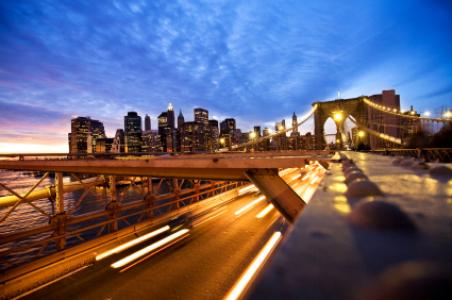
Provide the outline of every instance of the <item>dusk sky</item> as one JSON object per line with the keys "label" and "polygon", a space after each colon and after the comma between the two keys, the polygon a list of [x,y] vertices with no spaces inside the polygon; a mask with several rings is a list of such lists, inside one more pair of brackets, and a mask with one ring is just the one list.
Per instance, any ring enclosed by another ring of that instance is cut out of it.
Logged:
{"label": "dusk sky", "polygon": [[67,140],[71,116],[88,116],[103,121],[109,136],[123,125],[123,115],[132,110],[143,116],[147,113],[152,117],[152,127],[156,128],[156,117],[172,101],[177,114],[181,108],[187,120],[193,120],[193,107],[207,107],[211,117],[220,120],[235,116],[241,129],[248,130],[255,124],[264,126],[291,115],[294,111],[300,115],[309,110],[313,101],[335,99],[339,90],[342,98],[380,93],[384,89],[395,89],[400,94],[403,109],[413,105],[419,111],[433,111],[452,106],[452,1],[417,1],[372,0],[366,1],[147,1],[37,1],[1,0],[0,6],[0,152],[55,151],[68,151]]}

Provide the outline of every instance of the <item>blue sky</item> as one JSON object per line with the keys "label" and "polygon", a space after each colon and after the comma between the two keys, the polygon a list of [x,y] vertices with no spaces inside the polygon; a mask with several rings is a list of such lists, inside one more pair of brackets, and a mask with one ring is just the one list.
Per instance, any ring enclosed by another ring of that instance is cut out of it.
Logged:
{"label": "blue sky", "polygon": [[3,0],[0,4],[0,112],[0,152],[9,152],[11,145],[42,145],[40,149],[66,149],[71,116],[85,115],[102,120],[111,136],[122,124],[123,117],[128,110],[150,114],[155,128],[155,118],[171,100],[177,111],[181,108],[187,120],[192,118],[192,109],[197,106],[206,107],[215,118],[236,117],[241,128],[248,130],[255,124],[267,124],[291,115],[294,110],[300,115],[309,110],[312,101],[334,99],[339,90],[343,98],[378,93],[385,89],[395,89],[401,95],[402,107],[413,105],[419,110],[433,110],[452,105],[452,4],[449,0],[419,1],[363,1],[134,1],[37,1]]}

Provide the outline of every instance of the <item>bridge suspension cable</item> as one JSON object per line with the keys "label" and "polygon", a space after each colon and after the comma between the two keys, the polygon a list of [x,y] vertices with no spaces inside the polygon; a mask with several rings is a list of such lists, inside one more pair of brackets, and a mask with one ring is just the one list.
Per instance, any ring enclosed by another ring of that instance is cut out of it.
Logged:
{"label": "bridge suspension cable", "polygon": [[393,115],[398,116],[403,118],[419,120],[424,121],[437,122],[441,122],[445,123],[448,122],[452,122],[452,119],[444,118],[435,118],[412,115],[409,115],[401,113],[398,109],[385,106],[376,103],[367,98],[364,98],[364,103],[365,103],[372,108],[384,113]]}
{"label": "bridge suspension cable", "polygon": [[349,118],[359,129],[361,129],[370,134],[386,141],[394,143],[399,145],[403,145],[403,143],[401,139],[377,131],[369,128],[363,125],[356,122],[356,120]]}
{"label": "bridge suspension cable", "polygon": [[[293,130],[293,127],[292,127],[281,130],[280,130],[267,136],[264,136],[249,142],[240,144],[232,145],[230,149],[228,148],[223,148],[218,151],[222,152],[225,152],[231,150],[236,150],[260,143],[266,140],[269,140],[275,137],[277,137],[285,134]],[[308,113],[307,113],[301,117],[301,121],[298,122],[296,127],[299,127],[303,125],[309,118],[313,116],[314,112],[317,110],[318,104],[315,104]]]}

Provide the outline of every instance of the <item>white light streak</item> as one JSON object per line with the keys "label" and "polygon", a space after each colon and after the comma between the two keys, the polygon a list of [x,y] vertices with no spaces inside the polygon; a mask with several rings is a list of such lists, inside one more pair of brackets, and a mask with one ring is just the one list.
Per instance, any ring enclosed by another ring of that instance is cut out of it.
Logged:
{"label": "white light streak", "polygon": [[234,214],[237,216],[250,209],[255,205],[260,202],[264,200],[265,200],[265,196],[261,196],[256,199],[250,202],[246,205],[240,209],[235,212]]}
{"label": "white light streak", "polygon": [[255,185],[250,185],[248,186],[247,186],[239,190],[239,195],[242,195],[252,191],[256,191],[257,189]]}
{"label": "white light streak", "polygon": [[158,235],[164,232],[169,230],[171,228],[167,225],[163,227],[137,238],[125,243],[118,246],[114,248],[104,252],[96,256],[96,261],[99,261],[114,254],[120,253],[121,252],[142,242]]}
{"label": "white light streak", "polygon": [[274,208],[273,204],[268,204],[263,210],[256,215],[256,218],[260,219],[264,217]]}
{"label": "white light streak", "polygon": [[233,300],[238,299],[253,278],[256,273],[260,268],[266,260],[277,245],[280,240],[281,240],[282,236],[281,232],[277,231],[271,237],[259,253],[241,276],[234,286],[228,293],[224,299],[227,300]]}
{"label": "white light streak", "polygon": [[120,268],[141,257],[161,247],[182,236],[187,233],[190,229],[182,229],[146,247],[138,251],[137,251],[130,255],[112,264],[111,265],[112,268]]}

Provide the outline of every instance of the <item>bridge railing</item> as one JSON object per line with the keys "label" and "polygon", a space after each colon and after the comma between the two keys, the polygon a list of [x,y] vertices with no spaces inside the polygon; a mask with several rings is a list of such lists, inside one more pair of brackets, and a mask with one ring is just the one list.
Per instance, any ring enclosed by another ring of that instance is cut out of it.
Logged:
{"label": "bridge railing", "polygon": [[418,148],[414,149],[383,149],[373,150],[367,151],[371,153],[376,153],[386,155],[411,157],[415,158],[420,159],[426,162],[441,162],[443,163],[452,162],[452,148]]}
{"label": "bridge railing", "polygon": [[[242,182],[209,181],[147,178],[131,178],[120,180],[112,176],[103,181],[98,178],[94,179],[95,184],[88,184],[73,174],[82,184],[82,188],[70,203],[58,199],[58,187],[52,186],[44,188],[49,190],[56,189],[56,193],[49,193],[50,199],[36,197],[28,199],[39,185],[49,174],[45,173],[41,178],[27,193],[21,194],[8,187],[7,184],[1,183],[1,187],[8,189],[12,194],[5,197],[0,197],[0,202],[7,197],[17,197],[17,201],[10,201],[0,211],[0,228],[4,229],[10,227],[8,223],[21,221],[25,224],[22,228],[0,234],[0,270],[5,271],[36,259],[99,237],[125,227],[170,214],[174,211],[191,205],[210,197],[241,186]],[[80,209],[87,200],[87,195],[94,189],[99,188],[99,182],[104,186],[104,198],[101,204],[97,203],[97,209],[86,210],[91,206],[85,206],[81,214]],[[41,220],[32,226],[27,226],[27,220],[23,220],[19,209],[21,206],[32,207],[36,216],[30,219]],[[135,199],[127,199],[120,195],[128,193],[132,189],[138,189],[141,193],[130,197]],[[63,174],[57,173],[55,177],[58,185],[58,179]],[[127,184],[128,185],[117,190],[117,186]],[[58,209],[60,205],[64,206]]]}

